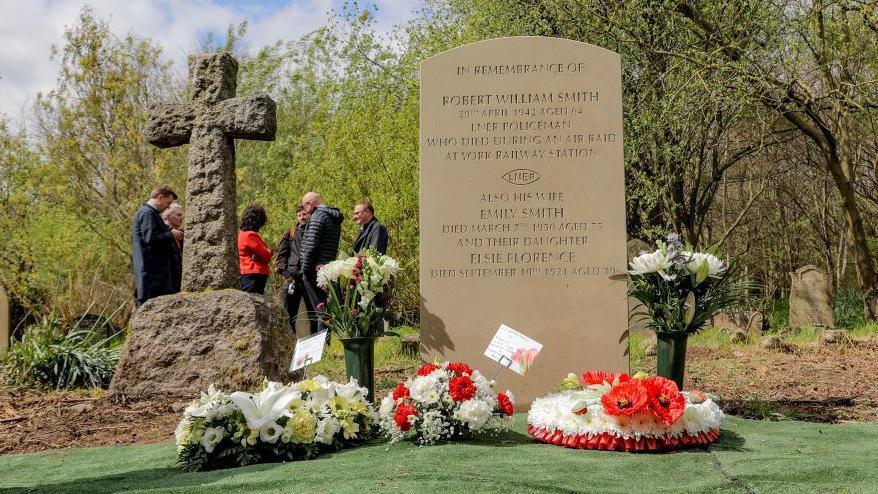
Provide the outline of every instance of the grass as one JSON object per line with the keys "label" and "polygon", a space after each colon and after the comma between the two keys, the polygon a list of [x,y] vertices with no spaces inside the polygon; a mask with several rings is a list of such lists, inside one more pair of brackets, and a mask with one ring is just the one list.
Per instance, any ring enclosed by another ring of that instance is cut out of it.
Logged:
{"label": "grass", "polygon": [[172,468],[175,458],[173,443],[125,447],[86,448],[0,457],[0,493],[199,493],[236,492],[260,493],[305,492],[358,493],[374,491],[407,493],[458,492],[500,493],[549,492],[561,493],[584,492],[707,492],[730,493],[763,492],[878,492],[878,473],[873,464],[874,443],[878,442],[878,424],[823,425],[798,422],[762,422],[729,417],[718,443],[707,450],[694,450],[670,454],[632,454],[572,450],[537,443],[525,434],[526,416],[518,414],[515,429],[493,440],[487,438],[430,447],[417,447],[408,443],[389,446],[378,442],[363,447],[324,455],[312,461],[260,465],[212,472],[190,473]]}

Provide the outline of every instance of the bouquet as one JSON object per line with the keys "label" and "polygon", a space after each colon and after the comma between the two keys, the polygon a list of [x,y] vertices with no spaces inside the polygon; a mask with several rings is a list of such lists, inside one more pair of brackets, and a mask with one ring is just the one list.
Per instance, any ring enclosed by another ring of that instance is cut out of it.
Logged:
{"label": "bouquet", "polygon": [[472,370],[466,363],[447,363],[437,364],[425,364],[417,371],[417,375],[402,382],[382,400],[379,411],[379,424],[382,431],[393,443],[411,437],[420,445],[430,445],[440,440],[462,437],[486,431],[498,432],[507,429],[511,424],[514,411],[514,398],[510,392],[496,394],[493,389],[494,382],[487,379],[477,370]]}
{"label": "bouquet", "polygon": [[233,467],[268,461],[281,461],[313,458],[323,450],[336,450],[369,437],[374,419],[374,411],[365,399],[365,389],[360,387],[355,379],[343,384],[331,382],[323,375],[289,385],[266,381],[261,392],[254,394],[239,391],[229,394],[219,391],[212,385],[186,408],[175,432],[179,463],[185,468],[195,470]]}
{"label": "bouquet", "polygon": [[691,334],[699,331],[714,314],[723,309],[736,305],[742,301],[746,292],[746,285],[732,282],[732,269],[717,257],[715,252],[709,249],[705,252],[693,252],[691,248],[684,248],[677,234],[669,234],[665,242],[657,241],[658,249],[653,252],[642,252],[630,262],[629,279],[629,294],[642,303],[645,311],[636,312],[631,316],[647,316],[644,321],[649,328],[659,333]]}
{"label": "bouquet", "polygon": [[528,415],[528,432],[541,441],[573,448],[630,451],[647,451],[674,450],[689,446],[708,445],[717,439],[724,414],[711,398],[698,391],[679,392],[675,382],[661,377],[631,377],[627,374],[596,371],[588,371],[579,376],[570,373],[561,385],[562,391],[535,400]]}
{"label": "bouquet", "polygon": [[328,327],[340,338],[351,338],[383,335],[383,325],[376,323],[390,318],[391,314],[387,308],[392,297],[392,288],[395,276],[399,268],[397,261],[391,257],[369,250],[355,256],[330,262],[319,267],[317,275],[317,285],[327,292],[327,300],[316,307],[322,312]]}

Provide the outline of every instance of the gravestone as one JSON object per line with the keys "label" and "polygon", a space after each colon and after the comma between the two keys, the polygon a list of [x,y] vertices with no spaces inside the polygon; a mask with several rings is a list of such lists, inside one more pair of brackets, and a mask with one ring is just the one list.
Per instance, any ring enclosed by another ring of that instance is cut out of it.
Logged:
{"label": "gravestone", "polygon": [[833,304],[833,295],[832,288],[825,275],[819,269],[812,265],[807,265],[790,274],[791,278],[791,286],[789,304],[789,327],[797,328],[812,326],[834,327]]}
{"label": "gravestone", "polygon": [[276,126],[276,105],[267,95],[235,99],[237,62],[228,54],[190,56],[189,65],[192,102],[153,104],[146,136],[152,144],[163,148],[190,143],[186,199],[187,225],[183,256],[183,293],[150,299],[139,308],[132,319],[131,331],[110,388],[111,393],[132,396],[160,394],[195,394],[214,383],[225,389],[243,389],[257,384],[265,377],[279,381],[289,378],[287,369],[294,343],[285,315],[262,297],[238,291],[239,275],[237,249],[236,188],[234,139],[274,140]]}
{"label": "gravestone", "polygon": [[738,331],[742,331],[746,333],[761,333],[764,326],[765,317],[762,311],[756,310],[729,309],[718,312],[712,318],[711,325],[717,328],[733,332]]}
{"label": "gravestone", "polygon": [[628,371],[626,282],[608,279],[626,270],[626,247],[620,56],[612,51],[570,40],[536,37],[513,37],[476,42],[437,55],[421,63],[420,128],[420,256],[422,358],[431,361],[434,357],[465,361],[491,375],[496,365],[481,354],[501,324],[505,324],[545,345],[525,377],[505,371],[498,374],[499,389],[513,389],[522,407],[551,390],[567,373],[593,369]]}
{"label": "gravestone", "polygon": [[11,329],[9,305],[9,300],[4,287],[0,284],[0,352],[7,350],[9,346]]}

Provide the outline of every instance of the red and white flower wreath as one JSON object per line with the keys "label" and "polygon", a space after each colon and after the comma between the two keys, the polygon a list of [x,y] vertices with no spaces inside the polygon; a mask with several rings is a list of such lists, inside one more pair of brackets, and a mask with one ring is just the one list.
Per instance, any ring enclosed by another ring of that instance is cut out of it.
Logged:
{"label": "red and white flower wreath", "polygon": [[724,414],[715,402],[702,393],[696,391],[680,392],[674,382],[660,377],[636,378],[623,373],[617,374],[590,370],[578,377],[571,373],[561,386],[566,390],[534,400],[528,415],[528,432],[540,441],[571,448],[628,451],[667,451],[693,446],[704,446],[716,441]]}

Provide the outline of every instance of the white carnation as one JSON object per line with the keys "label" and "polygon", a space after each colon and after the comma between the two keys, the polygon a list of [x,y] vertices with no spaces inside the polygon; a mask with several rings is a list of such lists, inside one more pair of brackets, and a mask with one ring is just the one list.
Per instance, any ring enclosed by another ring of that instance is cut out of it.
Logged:
{"label": "white carnation", "polygon": [[331,444],[335,435],[339,432],[341,426],[336,418],[330,416],[322,419],[317,423],[315,442],[326,444]]}
{"label": "white carnation", "polygon": [[459,421],[467,424],[471,430],[479,430],[486,424],[492,413],[492,407],[484,401],[472,399],[463,402],[454,414],[454,418]]}

